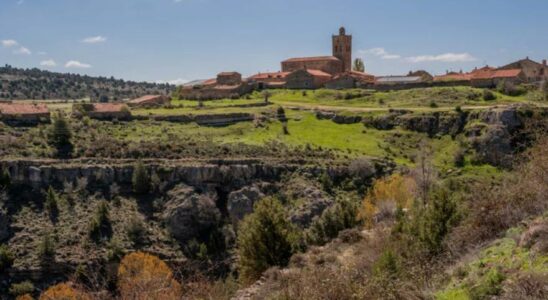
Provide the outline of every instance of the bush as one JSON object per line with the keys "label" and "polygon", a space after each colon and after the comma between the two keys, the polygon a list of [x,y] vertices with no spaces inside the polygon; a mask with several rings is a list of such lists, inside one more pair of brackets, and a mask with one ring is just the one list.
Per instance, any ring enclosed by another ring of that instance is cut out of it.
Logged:
{"label": "bush", "polygon": [[175,280],[172,272],[165,262],[164,262],[157,257],[152,255],[140,252],[136,252],[125,256],[120,263],[118,270],[118,288],[120,293],[121,299],[148,299],[153,300],[176,299],[180,299],[182,290],[180,284]]}
{"label": "bush", "polygon": [[459,168],[464,166],[465,162],[465,150],[462,148],[460,148],[455,152],[454,157],[454,165]]}
{"label": "bush", "polygon": [[0,245],[0,274],[5,270],[9,268],[13,265],[15,258],[12,252],[10,251],[6,245]]}
{"label": "bush", "polygon": [[1,170],[0,171],[0,191],[9,187],[11,183],[11,177],[7,169],[3,169]]}
{"label": "bush", "polygon": [[70,157],[73,150],[73,146],[71,141],[72,135],[72,131],[70,127],[69,123],[66,119],[63,114],[58,114],[53,123],[49,137],[49,143],[55,147],[57,152],[56,154],[58,157],[65,158]]}
{"label": "bush", "polygon": [[238,266],[239,264],[240,279],[245,282],[251,282],[259,278],[261,274],[271,266],[286,266],[295,250],[297,236],[296,231],[289,221],[286,213],[279,200],[272,198],[265,198],[254,204],[254,212],[245,217],[239,226],[237,242],[237,253],[239,257]]}
{"label": "bush", "polygon": [[345,229],[351,228],[357,225],[356,213],[357,209],[356,205],[349,199],[338,199],[336,204],[326,209],[319,218],[314,219],[309,229],[307,230],[305,235],[307,243],[313,245],[321,245],[325,244],[334,238],[338,236],[339,232]]}
{"label": "bush", "polygon": [[150,177],[145,167],[141,161],[139,161],[134,167],[134,169],[132,177],[132,181],[133,191],[138,194],[143,195],[149,193],[151,187],[150,178]]}
{"label": "bush", "polygon": [[32,282],[28,281],[22,281],[24,282],[16,283],[12,284],[9,289],[9,293],[14,297],[17,297],[22,296],[26,294],[31,294],[33,293],[35,288]]}
{"label": "bush", "polygon": [[455,226],[458,220],[458,216],[457,207],[455,202],[450,195],[448,190],[441,188],[435,191],[434,191],[429,204],[426,208],[424,212],[416,216],[416,222],[418,222],[419,232],[419,239],[425,246],[428,251],[432,254],[438,254],[442,249],[442,243],[444,239],[448,234],[453,226]]}
{"label": "bush", "polygon": [[73,287],[71,283],[60,283],[49,288],[40,296],[39,300],[66,299],[91,300],[92,298],[86,293],[82,291],[78,290]]}
{"label": "bush", "polygon": [[497,97],[496,96],[493,92],[488,89],[484,89],[483,92],[483,100],[488,101],[496,100]]}
{"label": "bush", "polygon": [[435,101],[431,101],[429,104],[430,107],[433,108],[437,108],[438,106],[436,102]]}
{"label": "bush", "polygon": [[95,241],[101,241],[99,240],[109,239],[112,233],[111,223],[109,216],[109,207],[107,201],[101,200],[98,205],[95,214],[90,223],[88,232],[91,239]]}
{"label": "bush", "polygon": [[135,245],[138,245],[143,242],[146,229],[143,223],[140,219],[136,217],[132,217],[126,227],[126,233],[131,242]]}
{"label": "bush", "polygon": [[470,296],[470,299],[475,300],[486,299],[490,299],[490,296],[494,296],[499,295],[502,290],[502,283],[505,279],[505,276],[500,271],[496,269],[492,269],[486,274],[482,280],[475,285],[471,287],[469,292]]}
{"label": "bush", "polygon": [[56,251],[54,237],[49,234],[45,234],[47,235],[44,235],[40,244],[38,248],[38,254],[41,260],[46,263],[51,261],[54,260]]}

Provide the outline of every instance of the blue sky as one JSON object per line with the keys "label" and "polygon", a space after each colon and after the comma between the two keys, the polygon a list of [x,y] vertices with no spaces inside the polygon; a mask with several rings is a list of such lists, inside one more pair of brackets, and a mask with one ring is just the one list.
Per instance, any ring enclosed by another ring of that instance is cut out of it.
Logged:
{"label": "blue sky", "polygon": [[211,77],[220,71],[237,70],[246,76],[261,71],[275,71],[280,69],[279,62],[285,58],[301,56],[330,55],[332,34],[343,24],[354,37],[354,56],[364,58],[367,72],[377,75],[402,74],[410,70],[423,69],[433,73],[443,73],[447,70],[466,70],[486,64],[497,66],[527,56],[539,61],[548,57],[548,0],[459,0],[452,1],[430,0],[161,0],[0,0],[0,64],[9,64],[19,67],[35,67],[56,71],[108,76],[141,81],[180,81]]}

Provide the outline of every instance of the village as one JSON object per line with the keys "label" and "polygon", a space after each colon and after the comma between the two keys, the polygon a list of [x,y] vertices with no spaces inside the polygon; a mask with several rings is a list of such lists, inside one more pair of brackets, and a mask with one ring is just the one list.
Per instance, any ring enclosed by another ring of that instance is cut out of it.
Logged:
{"label": "village", "polygon": [[[91,118],[102,120],[130,120],[132,109],[161,107],[170,104],[172,99],[179,99],[200,101],[227,99],[239,99],[255,91],[270,90],[316,90],[320,89],[341,90],[360,89],[374,91],[389,91],[436,87],[468,87],[486,89],[493,89],[503,85],[509,90],[523,84],[537,85],[548,79],[548,68],[546,58],[540,63],[527,58],[499,67],[485,66],[475,68],[467,72],[447,72],[441,75],[433,75],[423,70],[410,71],[405,75],[377,76],[359,70],[361,59],[352,60],[352,35],[347,35],[345,27],[340,27],[338,35],[332,35],[332,56],[326,56],[291,58],[281,61],[281,71],[260,73],[245,78],[239,73],[234,71],[218,73],[215,79],[195,80],[180,86],[173,95],[143,95],[139,98],[114,101],[108,103],[96,102],[72,105],[72,113],[75,117],[85,115]],[[49,123],[51,112],[46,102],[36,101],[20,101],[0,100],[0,119],[9,124],[27,124]]]}

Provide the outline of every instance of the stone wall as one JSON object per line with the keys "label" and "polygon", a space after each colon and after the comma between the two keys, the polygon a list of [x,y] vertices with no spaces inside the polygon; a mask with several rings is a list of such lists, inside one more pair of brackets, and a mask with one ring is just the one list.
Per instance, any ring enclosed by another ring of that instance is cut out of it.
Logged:
{"label": "stone wall", "polygon": [[343,72],[343,65],[342,61],[338,60],[330,59],[324,60],[302,61],[286,61],[282,62],[282,72],[292,72],[303,69],[311,69],[320,70],[327,73],[334,75]]}

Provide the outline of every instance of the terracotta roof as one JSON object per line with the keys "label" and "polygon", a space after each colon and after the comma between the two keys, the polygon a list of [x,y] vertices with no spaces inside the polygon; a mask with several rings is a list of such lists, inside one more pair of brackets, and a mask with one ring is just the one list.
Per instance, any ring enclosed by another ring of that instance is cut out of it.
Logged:
{"label": "terracotta roof", "polygon": [[318,61],[323,61],[327,60],[334,61],[340,61],[337,57],[331,56],[319,56],[315,57],[310,57],[292,58],[288,59],[282,62],[299,62]]}
{"label": "terracotta roof", "polygon": [[345,72],[337,75],[333,78],[336,79],[338,79],[342,77],[349,76],[356,79],[360,80],[369,81],[374,81],[375,79],[376,78],[372,75],[367,73],[355,71],[348,71],[350,72]]}
{"label": "terracotta roof", "polygon": [[508,70],[485,70],[481,72],[478,72],[472,73],[472,79],[484,79],[503,78],[511,78],[519,76],[519,75],[522,71],[519,69],[510,69]]}
{"label": "terracotta roof", "polygon": [[50,109],[44,104],[34,104],[28,103],[30,104],[22,103],[0,103],[0,113],[7,115],[16,115],[39,114],[48,114]]}
{"label": "terracotta roof", "polygon": [[144,103],[155,100],[161,97],[165,97],[161,95],[146,95],[135,99],[130,100],[129,103],[137,104],[142,103]]}
{"label": "terracotta roof", "polygon": [[268,72],[266,73],[259,73],[251,76],[251,77],[248,78],[254,80],[269,79],[277,79],[275,78],[284,79],[289,74],[291,73],[289,72]]}
{"label": "terracotta roof", "polygon": [[472,76],[470,73],[449,73],[449,74],[437,76],[434,77],[434,81],[459,81],[470,80]]}
{"label": "terracotta roof", "polygon": [[125,104],[115,103],[94,103],[93,106],[93,111],[96,112],[103,113],[114,112],[118,112],[122,111],[123,108],[126,107]]}

